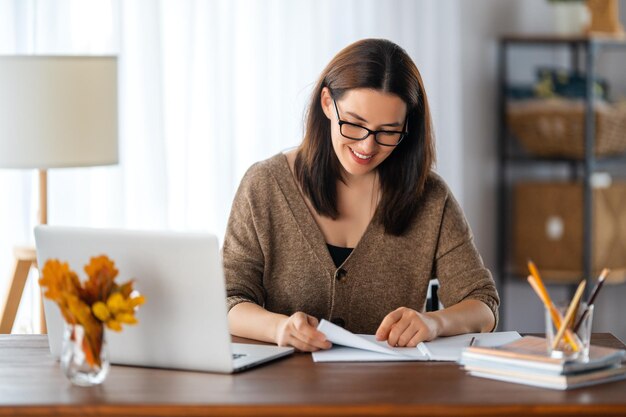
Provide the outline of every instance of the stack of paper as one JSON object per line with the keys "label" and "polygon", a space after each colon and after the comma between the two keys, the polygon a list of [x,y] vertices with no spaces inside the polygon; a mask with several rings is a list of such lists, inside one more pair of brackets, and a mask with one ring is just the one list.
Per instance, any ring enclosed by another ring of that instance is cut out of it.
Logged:
{"label": "stack of paper", "polygon": [[509,344],[493,348],[473,347],[464,350],[462,354],[461,363],[471,375],[504,381],[563,390],[618,380],[626,378],[626,367],[621,365],[626,351],[595,346],[591,346],[589,360],[585,361],[580,361],[551,358],[547,353],[546,339],[526,336]]}
{"label": "stack of paper", "polygon": [[462,350],[468,347],[473,336],[475,340],[474,345],[481,346],[498,346],[520,338],[518,332],[482,333],[465,334],[451,337],[442,337],[430,342],[421,343],[415,348],[406,348],[390,347],[386,341],[377,341],[374,335],[356,335],[323,319],[318,326],[318,330],[325,334],[327,338],[333,345],[332,349],[314,352],[312,356],[315,362],[363,362],[386,361],[459,361]]}

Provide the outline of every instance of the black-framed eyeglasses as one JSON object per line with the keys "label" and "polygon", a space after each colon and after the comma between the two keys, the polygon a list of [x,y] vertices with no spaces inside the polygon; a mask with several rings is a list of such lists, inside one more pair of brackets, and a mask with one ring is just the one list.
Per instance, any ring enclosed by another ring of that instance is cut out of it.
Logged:
{"label": "black-framed eyeglasses", "polygon": [[337,105],[335,99],[333,99],[341,135],[349,139],[358,141],[367,139],[372,134],[376,143],[383,146],[397,146],[404,138],[409,133],[406,131],[408,124],[408,118],[406,119],[402,131],[372,130],[360,125],[344,121],[340,118]]}

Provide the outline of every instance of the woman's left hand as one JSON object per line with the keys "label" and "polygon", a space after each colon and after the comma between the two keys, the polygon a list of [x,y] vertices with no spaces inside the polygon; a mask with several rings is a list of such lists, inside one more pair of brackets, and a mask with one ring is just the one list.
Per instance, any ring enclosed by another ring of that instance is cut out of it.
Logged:
{"label": "woman's left hand", "polygon": [[393,347],[414,347],[422,341],[430,341],[437,337],[440,332],[438,321],[433,317],[406,307],[400,307],[387,315],[381,323],[376,333],[376,339],[380,341],[387,340],[389,345]]}

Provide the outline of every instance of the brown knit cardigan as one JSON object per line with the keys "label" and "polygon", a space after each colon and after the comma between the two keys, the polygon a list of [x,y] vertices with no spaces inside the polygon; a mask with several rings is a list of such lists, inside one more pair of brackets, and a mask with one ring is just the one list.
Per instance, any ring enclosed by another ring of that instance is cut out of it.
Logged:
{"label": "brown knit cardigan", "polygon": [[474,245],[471,232],[460,207],[442,179],[435,173],[430,174],[417,216],[403,236],[386,235],[377,212],[355,249],[340,267],[336,268],[328,250],[322,233],[304,201],[290,169],[285,155],[279,154],[270,159],[254,164],[245,175],[235,196],[224,240],[223,257],[229,310],[240,302],[253,302],[272,312],[290,315],[299,311],[335,322],[356,333],[374,334],[386,314],[401,306],[423,311],[430,278],[436,278],[440,281],[439,297],[444,306],[450,306],[466,299],[480,300],[492,310],[497,324],[499,299],[491,274],[485,267]]}

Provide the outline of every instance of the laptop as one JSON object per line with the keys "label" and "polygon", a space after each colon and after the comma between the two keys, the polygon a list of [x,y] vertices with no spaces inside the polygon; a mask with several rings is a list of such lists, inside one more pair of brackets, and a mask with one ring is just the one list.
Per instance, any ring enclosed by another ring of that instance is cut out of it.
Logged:
{"label": "laptop", "polygon": [[[119,272],[116,282],[120,283],[135,278],[135,289],[146,297],[146,303],[140,306],[136,315],[139,323],[132,326],[124,325],[121,333],[107,329],[107,344],[110,360],[114,364],[226,373],[237,372],[293,353],[294,348],[232,343],[227,320],[226,293],[218,240],[214,235],[195,233],[115,230],[45,226],[37,226],[35,232],[38,265],[43,266],[49,258],[69,263],[70,268],[77,273],[81,281],[86,279],[84,267],[92,257],[104,254],[114,261]],[[56,303],[44,298],[44,309],[48,329],[50,352],[56,358],[60,357],[64,328],[64,320]]]}

